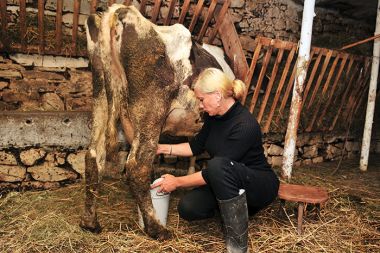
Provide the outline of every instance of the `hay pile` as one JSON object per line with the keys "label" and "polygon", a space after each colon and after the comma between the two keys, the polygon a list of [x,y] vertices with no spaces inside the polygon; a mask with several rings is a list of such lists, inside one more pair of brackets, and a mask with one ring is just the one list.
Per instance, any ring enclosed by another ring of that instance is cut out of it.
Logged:
{"label": "hay pile", "polygon": [[[84,185],[78,184],[52,191],[38,192],[11,192],[0,199],[0,252],[224,252],[224,245],[219,218],[217,217],[209,220],[189,223],[179,218],[176,209],[177,200],[184,192],[178,191],[172,194],[168,222],[169,229],[173,232],[173,239],[161,242],[150,239],[138,228],[136,205],[128,192],[128,188],[122,182],[108,181],[103,184],[98,213],[104,231],[98,235],[80,230],[78,225],[83,203]],[[249,220],[249,244],[252,252],[380,252],[380,206],[379,195],[380,169],[372,167],[367,173],[360,173],[357,167],[358,161],[344,163],[337,176],[329,176],[336,163],[329,163],[307,168],[295,169],[292,182],[323,186],[327,188],[330,194],[330,199],[326,207],[321,212],[319,217],[314,214],[313,210],[308,211],[304,224],[304,234],[300,236],[296,231],[296,204],[286,203],[286,215],[280,215],[278,201]]]}

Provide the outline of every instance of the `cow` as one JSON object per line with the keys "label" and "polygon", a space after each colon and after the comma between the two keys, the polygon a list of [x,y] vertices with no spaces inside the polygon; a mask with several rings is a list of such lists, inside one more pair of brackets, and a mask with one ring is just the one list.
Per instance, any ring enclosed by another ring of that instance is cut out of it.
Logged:
{"label": "cow", "polygon": [[190,136],[199,131],[202,124],[198,102],[191,87],[198,74],[205,68],[212,67],[223,68],[216,58],[200,45],[192,41],[191,34],[184,26],[177,24],[170,26],[157,26],[142,16],[135,7],[116,4],[112,4],[107,11],[90,15],[86,22],[87,49],[92,71],[93,95],[92,129],[90,142],[85,158],[85,204],[80,226],[93,232],[100,232],[101,228],[97,220],[96,205],[99,183],[106,166],[106,161],[112,160],[117,152],[118,135],[117,124],[121,125],[126,139],[131,147],[125,165],[127,181],[141,211],[144,223],[145,232],[154,239],[168,239],[171,233],[156,219],[149,192],[153,163],[160,134],[165,133],[172,135]]}

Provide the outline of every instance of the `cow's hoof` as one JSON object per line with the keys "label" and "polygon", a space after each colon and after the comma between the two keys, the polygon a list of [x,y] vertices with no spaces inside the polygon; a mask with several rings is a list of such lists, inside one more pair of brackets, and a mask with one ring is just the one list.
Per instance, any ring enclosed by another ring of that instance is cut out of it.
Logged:
{"label": "cow's hoof", "polygon": [[161,241],[168,240],[172,238],[172,233],[167,229],[152,229],[145,232],[152,238]]}
{"label": "cow's hoof", "polygon": [[157,240],[161,241],[168,240],[172,238],[172,234],[169,230],[165,229],[166,230],[161,231],[158,236]]}
{"label": "cow's hoof", "polygon": [[82,229],[93,233],[99,234],[102,230],[101,226],[100,226],[99,222],[86,222],[82,219],[79,225]]}

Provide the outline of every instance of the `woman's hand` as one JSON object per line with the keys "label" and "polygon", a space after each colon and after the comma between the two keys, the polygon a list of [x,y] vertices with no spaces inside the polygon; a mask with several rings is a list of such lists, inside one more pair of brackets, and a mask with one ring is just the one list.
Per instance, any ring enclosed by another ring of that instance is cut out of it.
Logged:
{"label": "woman's hand", "polygon": [[169,193],[177,189],[178,185],[177,178],[174,176],[169,174],[165,174],[160,177],[164,179],[160,181],[152,185],[151,184],[151,189],[158,187],[160,187],[160,189],[156,192],[160,192]]}
{"label": "woman's hand", "polygon": [[171,145],[165,144],[159,144],[158,143],[156,152],[157,156],[159,154],[167,154],[171,155],[172,147]]}

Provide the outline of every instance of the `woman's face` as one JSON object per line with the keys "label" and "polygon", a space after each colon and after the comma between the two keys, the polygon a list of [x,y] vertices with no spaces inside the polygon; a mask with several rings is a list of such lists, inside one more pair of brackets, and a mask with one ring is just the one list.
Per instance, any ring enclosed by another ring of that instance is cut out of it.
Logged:
{"label": "woman's face", "polygon": [[202,93],[199,89],[195,89],[194,91],[197,98],[200,102],[199,105],[201,110],[208,113],[211,116],[219,115],[218,114],[220,106],[220,101],[221,97],[220,92],[217,91],[208,93]]}

